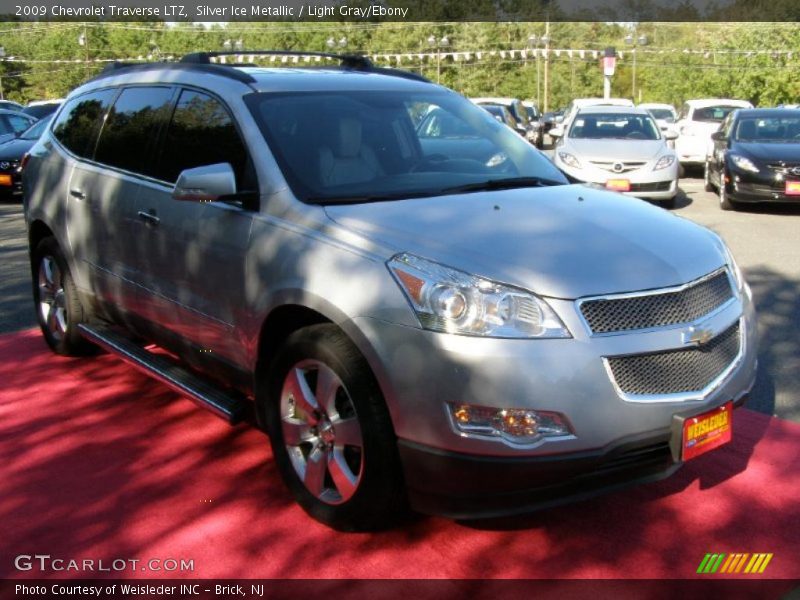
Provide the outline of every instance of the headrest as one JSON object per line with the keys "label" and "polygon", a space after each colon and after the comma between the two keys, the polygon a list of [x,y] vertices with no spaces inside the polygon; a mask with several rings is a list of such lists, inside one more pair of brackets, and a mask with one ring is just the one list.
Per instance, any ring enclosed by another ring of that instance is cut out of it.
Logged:
{"label": "headrest", "polygon": [[353,158],[359,155],[361,147],[362,129],[361,122],[357,119],[353,117],[342,117],[338,123],[338,137],[337,142],[336,155],[341,158]]}

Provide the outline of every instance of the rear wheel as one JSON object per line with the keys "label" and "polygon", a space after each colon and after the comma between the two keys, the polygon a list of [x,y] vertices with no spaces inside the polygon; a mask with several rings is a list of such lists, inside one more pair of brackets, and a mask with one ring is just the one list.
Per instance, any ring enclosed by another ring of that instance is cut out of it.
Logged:
{"label": "rear wheel", "polygon": [[33,292],[38,321],[47,344],[56,353],[69,356],[86,355],[97,348],[85,340],[78,332],[77,325],[86,321],[88,316],[79,299],[77,290],[63,254],[54,238],[49,237],[42,240],[37,246],[33,255]]}
{"label": "rear wheel", "polygon": [[381,530],[391,526],[405,513],[406,501],[396,440],[389,415],[376,381],[364,358],[346,336],[334,325],[315,325],[297,331],[289,338],[276,359],[270,372],[270,396],[265,406],[265,420],[276,462],[284,480],[298,502],[312,517],[336,529],[347,531]]}

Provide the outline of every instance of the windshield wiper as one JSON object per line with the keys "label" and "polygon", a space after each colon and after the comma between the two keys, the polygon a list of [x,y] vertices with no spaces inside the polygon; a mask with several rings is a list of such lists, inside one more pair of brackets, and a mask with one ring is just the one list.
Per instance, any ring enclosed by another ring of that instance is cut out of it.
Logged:
{"label": "windshield wiper", "polygon": [[343,196],[326,196],[308,197],[306,201],[313,204],[328,205],[351,204],[358,204],[385,201],[410,199],[428,197],[437,194],[429,192],[406,192],[402,193]]}
{"label": "windshield wiper", "polygon": [[516,188],[531,187],[542,187],[558,185],[563,185],[563,182],[544,178],[530,177],[521,177],[498,179],[484,181],[446,188],[441,191],[444,193],[460,193],[476,191],[486,191]]}

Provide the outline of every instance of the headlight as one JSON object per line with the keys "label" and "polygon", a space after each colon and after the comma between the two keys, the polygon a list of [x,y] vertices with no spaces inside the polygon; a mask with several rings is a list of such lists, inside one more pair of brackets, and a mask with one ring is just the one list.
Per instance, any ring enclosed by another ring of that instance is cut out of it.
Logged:
{"label": "headlight", "polygon": [[736,285],[736,289],[740,292],[744,290],[747,285],[741,270],[736,261],[731,251],[726,244],[724,246],[726,257],[726,262],[732,275]]}
{"label": "headlight", "polygon": [[576,157],[569,153],[565,152],[559,152],[558,154],[561,160],[567,165],[574,168],[581,168],[581,164]]}
{"label": "headlight", "polygon": [[658,170],[666,168],[672,165],[675,161],[675,155],[665,155],[659,159],[654,167],[654,170]]}
{"label": "headlight", "polygon": [[504,338],[569,338],[570,334],[553,310],[544,300],[527,291],[502,284],[436,263],[404,252],[390,259],[387,264],[391,272],[406,295],[424,328],[434,331],[468,335]]}
{"label": "headlight", "polygon": [[739,155],[731,154],[730,157],[735,166],[742,170],[754,173],[758,173],[760,169],[749,159],[745,157]]}

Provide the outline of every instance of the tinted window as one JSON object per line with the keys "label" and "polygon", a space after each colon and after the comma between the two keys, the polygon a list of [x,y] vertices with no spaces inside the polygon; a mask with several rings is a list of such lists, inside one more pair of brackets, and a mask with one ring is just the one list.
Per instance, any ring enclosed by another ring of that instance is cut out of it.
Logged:
{"label": "tinted window", "polygon": [[698,108],[693,112],[692,120],[696,121],[711,122],[720,122],[731,112],[741,107],[725,106],[713,106],[711,107]]}
{"label": "tinted window", "polygon": [[49,116],[36,122],[20,135],[20,139],[29,140],[37,140],[42,134],[46,128],[51,118]]}
{"label": "tinted window", "polygon": [[53,126],[53,134],[66,148],[79,156],[90,158],[93,152],[97,129],[116,91],[109,89],[86,94],[69,101],[59,115]]}
{"label": "tinted window", "polygon": [[800,116],[788,116],[784,117],[753,117],[741,118],[736,125],[735,137],[736,141],[754,141],[762,143],[789,143],[796,144],[800,139]]}
{"label": "tinted window", "polygon": [[99,140],[95,157],[98,162],[130,171],[147,175],[153,175],[152,158],[161,126],[167,121],[173,93],[172,88],[154,87],[137,87],[123,90],[110,111]]}
{"label": "tinted window", "polygon": [[233,167],[237,180],[237,189],[242,190],[248,187],[243,180],[246,171],[247,155],[244,145],[228,113],[221,103],[208,95],[185,89],[181,94],[168,129],[164,147],[158,167],[158,178],[170,182],[175,182],[182,170],[217,163],[229,163]]}
{"label": "tinted window", "polygon": [[16,132],[21,132],[27,129],[34,121],[34,120],[15,115],[8,115],[8,119],[12,128]]}
{"label": "tinted window", "polygon": [[620,139],[643,140],[656,140],[660,138],[659,130],[652,118],[647,115],[641,115],[618,113],[601,114],[597,113],[579,113],[574,120],[569,133],[569,138],[586,139]]}

